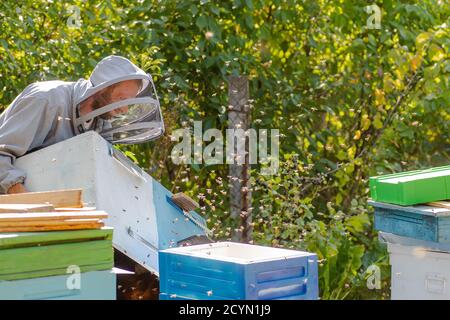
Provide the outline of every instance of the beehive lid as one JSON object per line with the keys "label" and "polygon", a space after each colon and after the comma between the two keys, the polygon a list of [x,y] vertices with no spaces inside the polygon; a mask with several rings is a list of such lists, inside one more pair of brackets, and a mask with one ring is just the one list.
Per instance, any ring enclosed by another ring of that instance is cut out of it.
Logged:
{"label": "beehive lid", "polygon": [[396,176],[389,176],[391,175],[384,177],[382,176],[377,179],[387,183],[395,184],[414,181],[418,180],[435,178],[439,177],[450,176],[450,168],[446,167],[445,169],[433,171],[425,171],[417,173],[405,174],[400,174]]}
{"label": "beehive lid", "polygon": [[439,243],[439,242],[423,240],[414,238],[406,237],[401,236],[390,233],[379,231],[378,236],[378,240],[382,243],[388,244],[388,243],[400,245],[410,247],[421,248],[425,250],[431,251],[435,251],[444,252],[450,253],[450,243]]}
{"label": "beehive lid", "polygon": [[399,210],[403,212],[408,212],[415,213],[428,216],[439,217],[450,216],[450,209],[425,205],[403,206],[386,203],[369,200],[368,204],[374,207],[379,208],[391,210]]}
{"label": "beehive lid", "polygon": [[376,201],[402,205],[405,206],[444,200],[450,199],[450,166],[445,166],[419,170],[391,174],[380,176],[370,177],[369,181],[371,196]]}
{"label": "beehive lid", "polygon": [[173,248],[161,251],[162,252],[184,255],[202,258],[224,261],[242,264],[246,264],[265,261],[271,261],[280,260],[298,257],[314,256],[314,254],[307,252],[291,250],[261,246],[230,242],[219,242],[210,244]]}

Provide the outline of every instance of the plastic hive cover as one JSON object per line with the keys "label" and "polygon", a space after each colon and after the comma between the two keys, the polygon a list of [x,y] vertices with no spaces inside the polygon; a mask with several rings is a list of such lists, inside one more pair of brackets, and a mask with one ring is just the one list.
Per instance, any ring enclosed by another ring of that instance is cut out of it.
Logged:
{"label": "plastic hive cover", "polygon": [[436,201],[450,199],[450,166],[444,166],[422,170],[418,170],[407,172],[370,177],[370,188],[372,200],[401,205],[411,205]]}

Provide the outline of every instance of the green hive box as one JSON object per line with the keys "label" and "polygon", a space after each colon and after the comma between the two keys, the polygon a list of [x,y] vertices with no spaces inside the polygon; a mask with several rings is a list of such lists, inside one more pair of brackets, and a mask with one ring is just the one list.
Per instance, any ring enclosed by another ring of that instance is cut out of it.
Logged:
{"label": "green hive box", "polygon": [[112,242],[113,228],[105,227],[101,229],[66,231],[10,233],[0,233],[0,280],[13,280],[52,276],[66,274],[69,272],[67,267],[75,265],[79,267],[81,272],[86,272],[100,270],[107,270],[113,268],[113,251]]}
{"label": "green hive box", "polygon": [[412,205],[442,200],[450,199],[450,166],[444,166],[423,170],[419,170],[401,173],[372,177],[370,179],[370,185],[371,197],[374,201],[383,202],[407,206]]}

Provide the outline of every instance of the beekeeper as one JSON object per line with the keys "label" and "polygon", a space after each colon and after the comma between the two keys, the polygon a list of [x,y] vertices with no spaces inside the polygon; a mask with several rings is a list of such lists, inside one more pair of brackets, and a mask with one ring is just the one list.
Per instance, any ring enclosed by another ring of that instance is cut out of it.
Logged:
{"label": "beekeeper", "polygon": [[131,144],[142,143],[160,137],[164,131],[164,126],[158,99],[151,75],[147,74],[127,59],[119,56],[108,56],[97,64],[88,80],[82,79],[75,82],[54,81],[38,82],[27,86],[23,92],[19,94],[0,116],[0,194],[26,192],[24,185],[26,173],[14,167],[15,159],[27,153],[46,147],[93,129],[113,144]]}

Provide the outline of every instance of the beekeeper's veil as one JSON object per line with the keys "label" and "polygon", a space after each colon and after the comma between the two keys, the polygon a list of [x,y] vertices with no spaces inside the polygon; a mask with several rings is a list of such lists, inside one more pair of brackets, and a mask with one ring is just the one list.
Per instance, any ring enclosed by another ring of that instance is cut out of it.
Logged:
{"label": "beekeeper's veil", "polygon": [[[73,121],[75,132],[79,134],[89,130],[95,130],[106,139],[112,143],[119,144],[132,144],[141,143],[158,138],[164,133],[164,125],[157,95],[151,75],[146,73],[127,59],[119,56],[108,56],[99,62],[93,71],[88,81],[84,80],[76,87],[74,97]],[[141,88],[136,97],[114,102],[108,101],[102,99],[95,109],[86,114],[80,115],[80,103],[92,96],[101,90],[120,82],[134,79],[141,80]]]}

